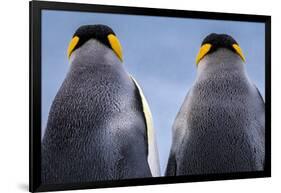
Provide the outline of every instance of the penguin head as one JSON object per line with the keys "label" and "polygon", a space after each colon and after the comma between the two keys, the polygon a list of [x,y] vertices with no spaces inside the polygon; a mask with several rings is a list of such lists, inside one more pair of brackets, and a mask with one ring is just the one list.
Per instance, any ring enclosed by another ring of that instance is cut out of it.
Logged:
{"label": "penguin head", "polygon": [[230,36],[226,34],[221,34],[211,33],[204,39],[201,45],[201,47],[198,54],[196,58],[196,62],[197,66],[198,64],[206,55],[211,54],[215,52],[221,48],[223,48],[227,49],[240,56],[240,57],[245,63],[245,58],[243,54],[242,50],[237,42]]}
{"label": "penguin head", "polygon": [[88,41],[92,39],[94,39],[98,41],[113,51],[121,61],[123,60],[122,55],[122,48],[120,43],[113,30],[109,27],[105,25],[101,25],[100,24],[96,25],[85,25],[78,28],[74,34],[70,42],[68,47],[67,54],[68,58],[70,58],[71,54],[77,49],[82,46]]}

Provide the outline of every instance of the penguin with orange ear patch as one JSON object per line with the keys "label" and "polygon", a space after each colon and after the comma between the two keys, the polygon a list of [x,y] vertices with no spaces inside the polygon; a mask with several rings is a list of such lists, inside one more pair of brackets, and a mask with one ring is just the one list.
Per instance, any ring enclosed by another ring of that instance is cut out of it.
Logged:
{"label": "penguin with orange ear patch", "polygon": [[167,167],[166,172],[166,176],[191,175],[222,173],[239,172],[260,171],[264,169],[265,147],[265,108],[263,99],[258,90],[248,76],[245,69],[245,58],[239,45],[231,36],[224,34],[213,34],[209,35],[204,39],[196,60],[197,68],[197,76],[192,87],[189,91],[177,116],[173,125],[173,140]]}
{"label": "penguin with orange ear patch", "polygon": [[159,176],[158,154],[155,141],[151,114],[143,93],[136,81],[127,73],[122,63],[123,59],[121,45],[112,29],[104,25],[87,25],[79,28],[73,36],[68,48],[68,55],[70,63],[69,71],[52,104],[49,114],[46,130],[42,143],[42,172],[41,179],[43,184],[54,184],[114,180]]}

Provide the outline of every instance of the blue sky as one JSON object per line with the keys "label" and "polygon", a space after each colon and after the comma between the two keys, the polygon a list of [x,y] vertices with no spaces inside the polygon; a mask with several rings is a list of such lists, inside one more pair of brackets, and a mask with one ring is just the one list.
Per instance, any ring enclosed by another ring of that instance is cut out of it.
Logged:
{"label": "blue sky", "polygon": [[240,45],[243,51],[247,61],[245,65],[250,78],[257,86],[263,96],[265,88],[265,68],[264,64],[265,58],[265,28],[264,23],[223,21],[213,20],[140,16],[127,15],[78,12],[44,10],[42,14],[42,133],[44,133],[51,104],[57,92],[65,77],[69,67],[68,60],[66,55],[68,44],[73,34],[79,26],[87,24],[104,24],[110,26],[114,31],[118,37],[123,47],[124,64],[128,72],[132,74],[141,86],[148,101],[153,115],[154,124],[157,134],[157,139],[160,157],[161,170],[162,174],[164,173],[168,157],[171,144],[171,128],[176,115],[183,101],[195,78],[196,72],[195,58],[204,37],[211,33],[225,33],[231,35]]}

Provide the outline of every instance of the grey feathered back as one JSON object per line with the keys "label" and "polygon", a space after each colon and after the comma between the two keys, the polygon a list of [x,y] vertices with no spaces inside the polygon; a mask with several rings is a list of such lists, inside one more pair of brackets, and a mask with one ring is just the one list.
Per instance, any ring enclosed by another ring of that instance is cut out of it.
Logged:
{"label": "grey feathered back", "polygon": [[206,56],[201,61],[198,65],[197,77],[184,102],[177,116],[173,126],[173,143],[166,172],[166,175],[182,175],[235,172],[263,170],[264,160],[264,129],[265,125],[264,120],[264,103],[257,89],[249,79],[245,71],[245,66],[240,57],[227,49],[222,48],[219,50]]}
{"label": "grey feathered back", "polygon": [[48,119],[46,131],[42,143],[42,182],[46,184],[59,183],[68,183],[94,181],[101,180],[112,180],[129,178],[146,177],[151,175],[147,161],[147,151],[146,128],[138,92],[135,85],[126,72],[123,65],[115,55],[112,50],[95,40],[89,40],[86,44],[74,51],[70,59],[71,63],[70,69],[52,104]]}

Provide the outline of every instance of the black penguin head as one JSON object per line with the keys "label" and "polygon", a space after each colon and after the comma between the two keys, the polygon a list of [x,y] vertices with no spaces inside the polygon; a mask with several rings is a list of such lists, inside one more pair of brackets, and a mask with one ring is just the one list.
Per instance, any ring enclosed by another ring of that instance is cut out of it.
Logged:
{"label": "black penguin head", "polygon": [[105,25],[85,25],[80,27],[79,27],[74,34],[71,41],[70,41],[67,52],[68,58],[71,56],[72,52],[80,47],[90,39],[94,39],[98,41],[114,51],[114,52],[122,62],[122,48],[120,42],[111,28]]}
{"label": "black penguin head", "polygon": [[196,59],[196,63],[197,65],[200,61],[202,59],[208,54],[210,54],[216,51],[220,48],[225,48],[230,50],[239,55],[244,62],[245,62],[245,58],[243,54],[241,49],[236,41],[230,36],[225,34],[220,34],[212,33],[206,37],[203,41],[200,49]]}

